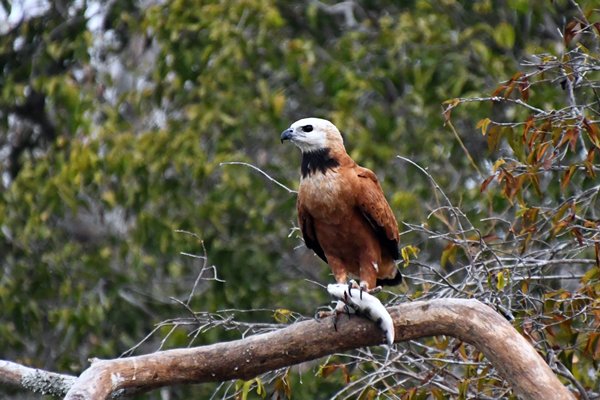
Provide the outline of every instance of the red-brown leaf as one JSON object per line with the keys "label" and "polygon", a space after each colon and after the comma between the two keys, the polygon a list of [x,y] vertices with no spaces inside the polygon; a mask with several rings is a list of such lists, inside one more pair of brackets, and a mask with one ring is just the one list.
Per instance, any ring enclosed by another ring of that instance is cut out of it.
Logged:
{"label": "red-brown leaf", "polygon": [[526,102],[528,101],[529,97],[529,90],[530,84],[527,77],[525,76],[520,80],[519,85],[519,89],[522,99]]}
{"label": "red-brown leaf", "polygon": [[596,124],[589,122],[585,117],[583,120],[583,125],[589,136],[591,141],[596,147],[600,148],[600,130]]}
{"label": "red-brown leaf", "polygon": [[547,151],[550,144],[550,142],[547,142],[543,144],[537,149],[536,160],[537,162],[541,162],[539,161],[542,160],[545,155],[546,151]]}
{"label": "red-brown leaf", "polygon": [[527,134],[532,127],[534,127],[535,123],[534,117],[531,115],[530,115],[525,123],[523,130],[523,143],[526,143],[526,140]]}
{"label": "red-brown leaf", "polygon": [[506,90],[507,86],[503,84],[499,86],[493,91],[491,96],[494,97],[498,96],[502,91]]}
{"label": "red-brown leaf", "polygon": [[572,128],[567,130],[567,131],[562,137],[557,147],[559,148],[563,146],[564,144],[568,142],[571,148],[571,151],[575,151],[577,142],[577,140],[579,133],[579,129],[577,128]]}
{"label": "red-brown leaf", "polygon": [[595,177],[594,164],[595,152],[596,148],[595,147],[591,147],[589,151],[585,161],[584,162],[588,176],[593,177],[591,178]]}
{"label": "red-brown leaf", "polygon": [[580,25],[579,21],[575,20],[573,20],[566,24],[563,37],[565,45],[569,45],[572,40],[576,35],[580,29]]}
{"label": "red-brown leaf", "polygon": [[493,175],[491,175],[483,181],[480,187],[480,192],[484,192],[487,188],[488,186],[495,176]]}
{"label": "red-brown leaf", "polygon": [[560,185],[561,190],[564,191],[566,187],[570,181],[575,172],[577,168],[575,165],[571,165],[564,175]]}
{"label": "red-brown leaf", "polygon": [[571,231],[572,233],[576,238],[580,246],[583,246],[584,242],[584,239],[582,234],[579,228],[573,228]]}

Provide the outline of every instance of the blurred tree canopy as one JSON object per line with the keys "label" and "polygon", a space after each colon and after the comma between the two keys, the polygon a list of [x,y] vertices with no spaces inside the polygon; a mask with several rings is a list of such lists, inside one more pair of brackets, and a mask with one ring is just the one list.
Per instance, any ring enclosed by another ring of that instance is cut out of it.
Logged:
{"label": "blurred tree canopy", "polygon": [[[411,263],[404,271],[408,283],[386,295],[392,301],[449,296],[477,297],[498,308],[542,351],[568,384],[598,396],[600,351],[600,242],[598,209],[600,18],[595,0],[538,2],[522,0],[432,1],[290,1],[267,0],[79,1],[31,2],[0,2],[0,316],[0,354],[4,358],[55,371],[79,372],[91,357],[115,357],[138,343],[163,320],[189,316],[189,310],[220,313],[242,321],[285,323],[301,316],[311,317],[317,307],[327,303],[326,291],[305,279],[329,282],[328,268],[301,245],[295,222],[295,196],[250,168],[222,163],[237,161],[251,163],[292,189],[298,185],[299,152],[278,143],[279,133],[297,119],[308,115],[329,118],[343,131],[350,156],[377,173],[404,232],[402,241]],[[445,337],[405,345],[391,394],[404,398],[495,398],[511,395],[478,353]],[[363,354],[355,358],[338,356],[303,369],[280,371],[270,377],[270,390],[300,398],[328,397],[378,367]],[[239,338],[239,329],[196,329],[164,324],[138,351]],[[173,394],[244,391],[264,384],[259,378],[249,383],[176,389]],[[381,388],[374,383],[353,394],[373,399]],[[427,169],[422,171],[397,154]],[[434,189],[430,177],[444,192]]]}

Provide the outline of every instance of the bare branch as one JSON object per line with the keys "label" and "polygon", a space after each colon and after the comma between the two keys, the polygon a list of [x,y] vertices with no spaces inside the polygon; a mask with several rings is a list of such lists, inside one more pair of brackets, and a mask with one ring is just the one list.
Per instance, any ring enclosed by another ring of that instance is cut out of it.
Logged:
{"label": "bare branch", "polygon": [[[192,254],[185,252],[180,252],[180,254],[189,257],[203,260],[202,268],[201,269],[197,276],[191,291],[185,304],[188,307],[201,280],[215,280],[219,282],[225,282],[225,280],[218,278],[216,266],[207,267],[208,257],[205,245],[203,240],[195,233],[183,230],[175,230],[175,232],[187,234],[192,236],[196,238],[199,242],[202,248],[203,254],[201,256]],[[204,272],[208,270],[212,272],[212,277],[204,277]]]}
{"label": "bare branch", "polygon": [[449,126],[461,148],[465,154],[471,165],[475,170],[478,174],[480,178],[483,178],[484,176],[471,155],[469,151],[462,140],[456,129],[452,123],[450,119],[448,119],[445,124]]}
{"label": "bare branch", "polygon": [[524,107],[540,115],[545,115],[549,113],[549,112],[543,110],[530,105],[530,104],[526,103],[520,99],[515,99],[502,97],[498,96],[493,97],[461,98],[459,99],[460,103],[479,102],[489,102],[489,101],[501,103],[513,103]]}
{"label": "bare branch", "polygon": [[291,189],[286,186],[280,182],[273,178],[265,172],[259,168],[251,164],[244,162],[235,162],[231,161],[233,162],[223,162],[219,164],[220,166],[225,165],[241,165],[249,167],[257,171],[267,178],[267,179],[276,184],[284,189],[289,193],[297,194],[297,191]]}

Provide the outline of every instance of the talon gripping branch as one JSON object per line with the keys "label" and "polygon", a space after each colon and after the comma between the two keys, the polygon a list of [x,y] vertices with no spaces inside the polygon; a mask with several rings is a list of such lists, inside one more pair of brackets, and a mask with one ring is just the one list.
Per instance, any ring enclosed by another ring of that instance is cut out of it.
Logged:
{"label": "talon gripping branch", "polygon": [[328,292],[334,297],[341,301],[335,311],[339,312],[340,304],[344,304],[356,310],[358,314],[363,315],[377,323],[380,329],[384,332],[386,338],[386,342],[389,346],[394,343],[395,331],[393,321],[387,310],[377,298],[356,288],[351,288],[346,284],[329,284],[327,287]]}

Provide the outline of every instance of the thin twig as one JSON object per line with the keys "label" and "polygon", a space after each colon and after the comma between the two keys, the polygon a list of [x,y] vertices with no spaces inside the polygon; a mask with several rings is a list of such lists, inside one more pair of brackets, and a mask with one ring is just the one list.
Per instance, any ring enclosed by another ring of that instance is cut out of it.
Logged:
{"label": "thin twig", "polygon": [[286,186],[280,182],[273,178],[268,174],[259,168],[249,163],[243,162],[231,161],[233,162],[222,162],[219,164],[220,166],[227,165],[241,165],[252,168],[253,169],[257,171],[267,178],[267,179],[276,184],[287,191],[288,193],[297,194],[297,191],[291,189]]}
{"label": "thin twig", "polygon": [[446,123],[450,128],[459,144],[465,154],[471,165],[475,170],[478,174],[480,178],[483,178],[484,176],[471,155],[451,121],[449,118],[446,122]]}

